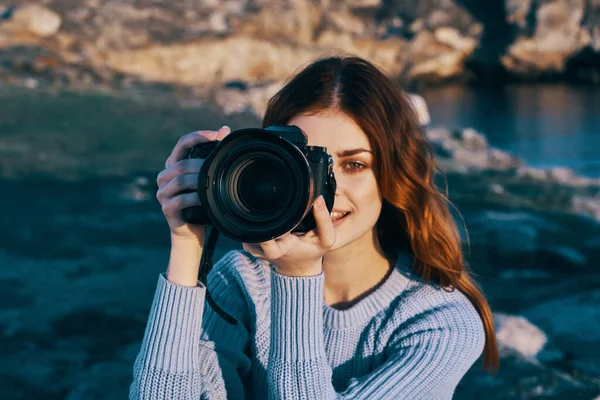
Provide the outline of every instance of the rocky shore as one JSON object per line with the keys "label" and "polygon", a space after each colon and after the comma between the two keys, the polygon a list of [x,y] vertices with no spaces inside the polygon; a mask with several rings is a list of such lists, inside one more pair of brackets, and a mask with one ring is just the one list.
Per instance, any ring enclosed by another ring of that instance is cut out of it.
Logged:
{"label": "rocky shore", "polygon": [[320,0],[271,1],[267,0],[240,1],[189,0],[184,2],[158,1],[92,0],[78,1],[66,0],[22,1],[0,0],[0,81],[12,81],[24,76],[46,80],[55,85],[85,86],[98,85],[125,87],[138,80],[173,84],[204,89],[234,82],[256,85],[283,80],[304,64],[320,55],[336,52],[348,52],[369,58],[405,84],[434,84],[451,80],[473,81],[498,80],[532,80],[563,79],[600,83],[600,3],[595,0],[507,0],[490,3],[469,0],[427,1],[357,0],[350,1]]}
{"label": "rocky shore", "polygon": [[[378,0],[273,2],[269,1],[190,1],[186,2],[90,0],[75,2],[68,0],[31,1],[14,3],[0,0],[0,85],[41,90],[84,89],[142,98],[171,99],[183,106],[213,105],[227,115],[262,116],[268,100],[282,85],[286,77],[317,56],[342,51],[369,57],[407,87],[453,80],[476,80],[493,70],[502,70],[504,75],[524,80],[553,78],[560,79],[576,76],[591,82],[600,81],[600,63],[587,62],[600,56],[600,4],[593,0],[555,0],[549,1],[507,0],[499,3],[502,7],[464,0],[411,2]],[[538,170],[525,166],[517,157],[489,147],[485,137],[471,129],[454,132],[442,127],[426,127],[427,135],[434,146],[441,168],[449,174],[469,175],[469,185],[464,197],[495,199],[504,204],[580,213],[600,220],[599,180],[576,177],[569,169]],[[420,108],[426,126],[426,105]],[[500,38],[505,42],[501,52],[498,48]],[[497,40],[490,45],[491,34],[497,35]]]}
{"label": "rocky shore", "polygon": [[[259,124],[258,116],[247,112],[226,115],[218,106],[202,105],[183,107],[168,90],[157,96],[136,98],[82,91],[51,91],[10,87],[0,92],[0,190],[3,194],[0,210],[0,344],[0,379],[4,398],[112,399],[126,397],[134,357],[138,351],[158,272],[163,272],[168,258],[168,231],[154,196],[156,175],[180,133],[202,126],[229,124],[235,129]],[[502,358],[500,373],[493,377],[474,366],[457,390],[456,399],[507,399],[550,398],[591,400],[600,393],[600,345],[599,304],[600,224],[597,220],[598,184],[593,180],[574,177],[566,170],[531,170],[510,154],[491,148],[483,135],[467,129],[455,131],[426,127],[444,172],[450,196],[467,228],[465,240],[466,256],[495,313]],[[221,239],[216,257],[240,244]],[[591,203],[591,212],[581,207]]]}
{"label": "rocky shore", "polygon": [[[0,384],[3,398],[125,399],[135,356],[138,351],[158,274],[164,271],[168,257],[167,228],[155,199],[155,178],[176,139],[185,131],[228,124],[235,129],[258,125],[268,98],[279,89],[288,73],[333,47],[362,55],[377,62],[407,87],[457,80],[475,81],[492,71],[505,79],[570,79],[599,82],[600,4],[596,0],[494,1],[495,12],[483,12],[483,1],[392,1],[382,0],[324,1],[123,1],[90,0],[0,1],[0,294]],[[413,96],[424,130],[435,151],[441,172],[438,177],[465,223],[465,254],[494,311],[502,363],[498,376],[490,376],[475,365],[457,389],[456,399],[597,399],[600,394],[600,179],[578,177],[569,168],[534,169],[514,155],[490,146],[484,134],[469,128],[455,130],[430,125],[426,104]],[[221,239],[216,257],[240,244]]]}

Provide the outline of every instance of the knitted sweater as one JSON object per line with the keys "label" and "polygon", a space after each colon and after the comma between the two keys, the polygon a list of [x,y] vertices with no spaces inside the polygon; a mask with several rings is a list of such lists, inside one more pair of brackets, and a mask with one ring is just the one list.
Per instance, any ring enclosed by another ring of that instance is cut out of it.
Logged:
{"label": "knitted sweater", "polygon": [[387,279],[372,293],[347,310],[334,309],[323,301],[324,274],[312,277],[288,277],[275,272],[271,263],[237,250],[228,253],[216,263],[208,278],[210,294],[218,305],[238,322],[234,325],[220,317],[205,300],[206,288],[200,284],[196,287],[183,287],[168,281],[164,274],[160,274],[141,349],[135,361],[133,382],[130,389],[130,399],[412,399],[451,399],[456,385],[482,352],[485,340],[483,324],[474,307],[459,290],[447,291],[421,280],[412,271],[412,256],[400,252],[395,267]]}

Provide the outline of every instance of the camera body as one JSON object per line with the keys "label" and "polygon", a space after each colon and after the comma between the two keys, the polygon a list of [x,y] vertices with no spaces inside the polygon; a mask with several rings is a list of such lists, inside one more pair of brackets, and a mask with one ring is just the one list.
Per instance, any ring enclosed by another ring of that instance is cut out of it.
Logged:
{"label": "camera body", "polygon": [[184,222],[195,224],[212,225],[227,237],[240,242],[255,243],[267,241],[281,236],[286,233],[305,233],[317,227],[312,211],[313,201],[322,194],[329,211],[333,209],[336,184],[333,168],[333,160],[324,146],[308,146],[306,134],[297,126],[273,125],[263,129],[253,128],[237,130],[226,136],[223,140],[203,143],[191,148],[188,158],[205,159],[199,173],[197,191],[202,205],[181,210]]}

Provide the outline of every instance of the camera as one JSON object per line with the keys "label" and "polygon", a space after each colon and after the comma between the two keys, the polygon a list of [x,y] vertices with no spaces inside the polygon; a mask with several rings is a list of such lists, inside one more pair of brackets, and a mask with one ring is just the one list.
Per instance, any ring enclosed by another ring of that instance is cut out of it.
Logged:
{"label": "camera", "polygon": [[197,192],[202,205],[182,209],[182,218],[186,223],[211,225],[224,235],[234,240],[249,243],[259,243],[279,237],[289,232],[302,234],[314,229],[316,225],[312,211],[312,203],[319,195],[323,195],[327,209],[332,212],[336,187],[332,158],[325,147],[307,145],[307,135],[295,125],[273,125],[263,129],[255,128],[240,129],[230,133],[221,141],[206,142],[193,147],[187,157],[205,159],[199,173]]}

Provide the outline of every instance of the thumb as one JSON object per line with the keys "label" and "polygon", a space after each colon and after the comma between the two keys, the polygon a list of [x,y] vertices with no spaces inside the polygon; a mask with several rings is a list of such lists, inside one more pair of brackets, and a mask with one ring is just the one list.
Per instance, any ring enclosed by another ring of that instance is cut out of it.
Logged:
{"label": "thumb", "polygon": [[228,126],[226,125],[222,127],[217,131],[217,135],[216,140],[221,140],[230,133],[231,133],[231,128]]}
{"label": "thumb", "polygon": [[328,248],[332,247],[336,240],[336,234],[330,214],[322,195],[317,198],[313,204],[313,213],[316,224],[316,232],[319,244],[324,248]]}

